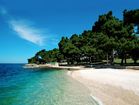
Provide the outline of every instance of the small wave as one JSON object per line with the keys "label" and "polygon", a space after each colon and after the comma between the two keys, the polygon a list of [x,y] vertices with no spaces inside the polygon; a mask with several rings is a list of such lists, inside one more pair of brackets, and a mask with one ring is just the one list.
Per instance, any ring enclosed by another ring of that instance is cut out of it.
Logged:
{"label": "small wave", "polygon": [[103,101],[99,101],[101,100],[91,94],[90,95],[93,100],[94,101],[95,101],[97,105],[105,105],[101,102]]}

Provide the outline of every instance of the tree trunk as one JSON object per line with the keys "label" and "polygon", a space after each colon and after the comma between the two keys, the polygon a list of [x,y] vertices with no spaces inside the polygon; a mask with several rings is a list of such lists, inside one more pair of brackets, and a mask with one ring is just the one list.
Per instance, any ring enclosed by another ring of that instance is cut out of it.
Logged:
{"label": "tree trunk", "polygon": [[122,57],[121,61],[121,65],[123,65],[124,58]]}
{"label": "tree trunk", "polygon": [[137,59],[135,59],[134,62],[134,64],[137,64]]}
{"label": "tree trunk", "polygon": [[125,53],[123,51],[121,54],[121,65],[125,64],[124,63]]}
{"label": "tree trunk", "polygon": [[125,59],[125,65],[127,62],[125,57]]}
{"label": "tree trunk", "polygon": [[90,65],[92,63],[92,59],[91,58],[93,57],[89,57],[90,61]]}
{"label": "tree trunk", "polygon": [[67,60],[68,65],[70,65],[70,59],[68,57]]}
{"label": "tree trunk", "polygon": [[108,56],[109,58],[108,54],[108,52],[106,56],[107,58],[107,64],[109,63],[109,59]]}
{"label": "tree trunk", "polygon": [[115,64],[114,63],[114,50],[112,50],[111,55],[111,65]]}
{"label": "tree trunk", "polygon": [[127,63],[126,60],[126,53],[124,57],[125,59],[125,65]]}

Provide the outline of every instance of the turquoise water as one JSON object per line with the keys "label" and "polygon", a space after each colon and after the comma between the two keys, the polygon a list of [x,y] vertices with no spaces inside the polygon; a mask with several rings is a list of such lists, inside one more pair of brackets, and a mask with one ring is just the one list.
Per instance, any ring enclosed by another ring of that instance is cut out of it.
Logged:
{"label": "turquoise water", "polygon": [[49,70],[43,69],[25,69],[21,67],[24,65],[20,64],[0,64],[0,105],[96,105],[92,98],[91,99],[89,91],[83,86],[83,85],[78,82],[74,80],[66,74],[68,72],[65,70],[53,70],[47,69]]}

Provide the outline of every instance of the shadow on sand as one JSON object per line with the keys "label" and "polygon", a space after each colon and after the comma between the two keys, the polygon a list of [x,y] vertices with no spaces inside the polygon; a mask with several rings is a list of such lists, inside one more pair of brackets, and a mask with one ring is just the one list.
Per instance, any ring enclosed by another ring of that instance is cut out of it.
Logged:
{"label": "shadow on sand", "polygon": [[139,64],[128,64],[124,65],[116,64],[111,65],[109,64],[89,64],[91,65],[86,65],[85,68],[90,68],[101,69],[106,68],[119,69],[130,69],[139,70]]}

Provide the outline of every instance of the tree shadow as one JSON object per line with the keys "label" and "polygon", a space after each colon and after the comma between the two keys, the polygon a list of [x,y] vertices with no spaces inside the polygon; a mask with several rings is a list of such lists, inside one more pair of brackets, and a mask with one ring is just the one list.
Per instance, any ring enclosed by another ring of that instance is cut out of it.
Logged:
{"label": "tree shadow", "polygon": [[117,69],[130,69],[139,70],[139,64],[130,63],[121,65],[120,63],[116,63],[112,65],[104,63],[100,64],[90,64],[85,66],[85,68],[90,68],[101,69],[105,68],[104,69],[108,68]]}

